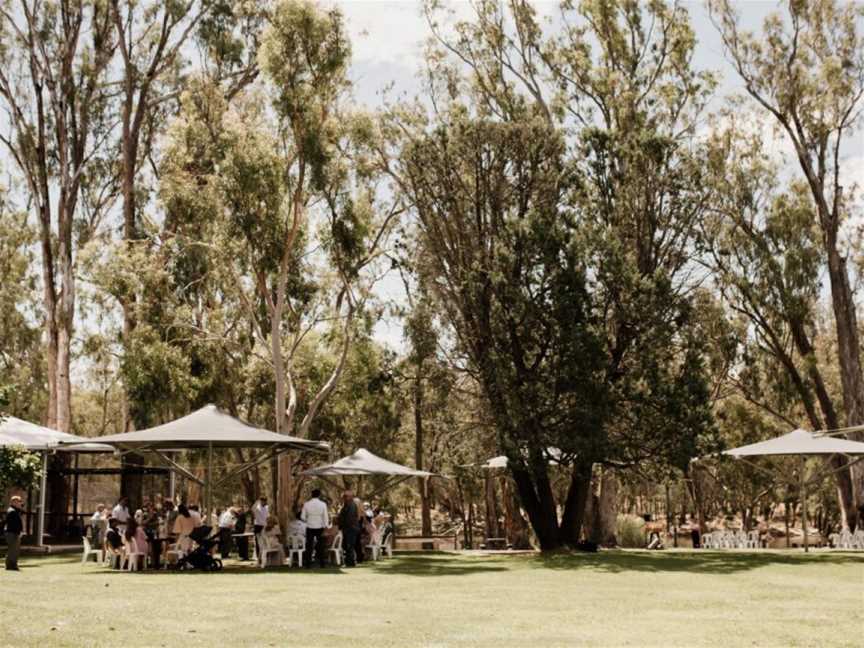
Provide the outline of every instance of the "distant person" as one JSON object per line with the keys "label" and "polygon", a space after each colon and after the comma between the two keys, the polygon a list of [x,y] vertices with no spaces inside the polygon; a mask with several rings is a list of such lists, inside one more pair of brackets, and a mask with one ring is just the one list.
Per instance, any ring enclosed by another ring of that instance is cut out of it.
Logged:
{"label": "distant person", "polygon": [[165,526],[165,534],[166,538],[171,536],[173,533],[174,524],[176,520],[178,513],[174,503],[170,498],[163,501],[162,513],[163,517],[163,522]]}
{"label": "distant person", "polygon": [[357,540],[360,514],[352,492],[349,489],[343,492],[343,504],[338,517],[338,524],[342,534],[342,545],[345,557],[345,563],[347,567],[352,567],[356,566],[356,556],[355,551]]}
{"label": "distant person", "polygon": [[18,559],[20,551],[20,538],[23,531],[22,504],[22,497],[15,495],[10,498],[10,505],[6,512],[5,525],[5,536],[7,548],[5,562],[5,569],[12,571],[19,571],[18,563]]}
{"label": "distant person", "polygon": [[91,531],[91,539],[94,550],[102,547],[104,541],[105,523],[107,520],[105,504],[99,503],[90,519],[89,524]]}
{"label": "distant person", "polygon": [[294,517],[288,524],[286,530],[286,537],[306,537],[307,524],[302,519],[302,511],[295,508]]}
{"label": "distant person", "polygon": [[134,542],[134,547],[141,556],[136,556],[135,561],[141,560],[141,568],[146,567],[146,556],[149,552],[149,545],[147,537],[143,527],[138,524],[133,516],[127,523],[124,535],[128,549],[131,551]]}
{"label": "distant person", "polygon": [[233,507],[229,507],[220,515],[219,520],[220,552],[223,559],[229,558],[232,544],[232,538],[237,520]]}
{"label": "distant person", "polygon": [[123,496],[118,501],[111,513],[111,517],[114,518],[122,532],[131,516],[129,510],[129,501],[128,497]]}
{"label": "distant person", "polygon": [[697,549],[701,548],[701,531],[700,526],[697,519],[693,518],[695,519],[691,519],[690,526],[690,530],[693,549]]}
{"label": "distant person", "polygon": [[253,520],[253,529],[256,543],[256,547],[260,552],[260,548],[258,545],[258,538],[259,536],[266,526],[269,515],[268,501],[266,496],[261,496],[252,508]]}
{"label": "distant person", "polygon": [[112,555],[111,566],[116,569],[120,567],[120,558],[122,555],[123,542],[119,527],[117,520],[112,517],[108,521],[108,527],[105,538],[105,551]]}
{"label": "distant person", "polygon": [[198,504],[194,504],[187,507],[191,518],[192,518],[195,529],[203,525],[203,521]]}
{"label": "distant person", "polygon": [[[237,507],[235,514],[236,520],[234,530],[234,534],[246,534],[247,512],[241,507]],[[248,536],[242,535],[237,537],[236,543],[239,559],[245,561],[249,561],[249,541]]]}
{"label": "distant person", "polygon": [[189,552],[192,547],[192,541],[189,536],[196,527],[195,519],[192,516],[191,512],[186,505],[181,503],[176,510],[178,514],[172,531],[177,537],[177,543],[180,549],[184,552]]}
{"label": "distant person", "polygon": [[[264,554],[259,556],[259,560],[268,560],[268,564],[283,565],[285,561],[285,553],[283,545],[281,541],[281,529],[278,520],[274,515],[269,516],[263,532],[262,537],[264,544],[263,550]],[[275,558],[273,555],[270,551],[275,551]]]}
{"label": "distant person", "polygon": [[326,503],[322,501],[320,489],[313,489],[310,498],[304,505],[300,514],[301,521],[305,523],[306,549],[306,565],[311,568],[313,552],[317,559],[319,566],[323,568],[325,566],[326,548],[323,541],[323,533],[330,525],[329,513]]}

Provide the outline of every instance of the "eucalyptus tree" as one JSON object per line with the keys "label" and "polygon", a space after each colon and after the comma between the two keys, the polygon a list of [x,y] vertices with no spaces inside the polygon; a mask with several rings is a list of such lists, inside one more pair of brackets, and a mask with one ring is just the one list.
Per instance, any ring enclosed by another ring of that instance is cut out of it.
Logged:
{"label": "eucalyptus tree", "polygon": [[[742,80],[747,94],[776,125],[791,144],[813,206],[812,215],[819,232],[819,239],[830,284],[846,426],[864,425],[864,375],[862,371],[860,332],[855,300],[840,231],[851,214],[854,177],[843,180],[844,148],[856,137],[864,107],[864,44],[861,23],[864,10],[859,3],[845,3],[834,0],[786,1],[784,13],[773,13],[765,20],[761,35],[741,28],[735,5],[727,0],[711,0],[709,6],[731,63]],[[850,431],[852,437],[864,439],[864,431]]]}
{"label": "eucalyptus tree", "polygon": [[33,208],[39,226],[44,310],[44,329],[49,397],[45,423],[62,431],[69,431],[71,420],[70,356],[75,314],[75,252],[79,237],[91,234],[104,212],[101,188],[110,178],[110,169],[106,174],[100,149],[110,131],[110,95],[104,81],[115,49],[110,13],[104,3],[67,0],[50,3],[34,0],[13,8],[5,3],[0,14],[0,98],[6,111],[8,130],[0,137],[24,183],[28,208]]}
{"label": "eucalyptus tree", "polygon": [[[825,377],[825,363],[818,351],[825,334],[820,321],[821,278],[826,259],[814,201],[806,184],[797,180],[784,187],[780,179],[778,163],[771,159],[761,135],[742,127],[731,113],[724,119],[729,126],[716,130],[712,137],[711,174],[716,196],[702,223],[706,265],[712,270],[716,288],[730,310],[749,324],[742,334],[739,367],[730,378],[744,398],[784,426],[798,427],[803,419],[813,429],[836,429],[842,426],[831,379]],[[856,528],[857,506],[850,469],[843,469],[847,461],[839,457],[832,458],[844,521],[852,528]]]}
{"label": "eucalyptus tree", "polygon": [[[349,113],[346,106],[347,72],[350,50],[339,11],[323,11],[310,2],[285,1],[275,6],[261,41],[260,59],[264,83],[236,94],[231,103],[212,84],[202,83],[184,95],[181,116],[171,130],[160,191],[167,211],[174,219],[206,219],[202,226],[215,229],[217,240],[209,247],[210,267],[245,310],[258,352],[265,352],[274,377],[274,421],[277,432],[308,437],[314,420],[339,381],[355,331],[374,282],[379,253],[398,210],[383,197],[377,179],[361,164],[351,163],[357,139],[370,136],[364,118]],[[336,361],[329,375],[313,393],[297,387],[295,357],[307,334],[328,328],[327,342],[336,348]],[[295,496],[291,457],[279,460],[279,513],[288,514]]]}

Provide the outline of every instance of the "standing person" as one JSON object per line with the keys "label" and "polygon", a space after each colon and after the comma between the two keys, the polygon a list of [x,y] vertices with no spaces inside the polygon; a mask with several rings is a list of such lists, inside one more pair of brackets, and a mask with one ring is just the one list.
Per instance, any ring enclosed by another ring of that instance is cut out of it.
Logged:
{"label": "standing person", "polygon": [[129,505],[129,497],[121,496],[112,511],[111,517],[116,520],[121,532],[123,532],[127,523],[130,518]]}
{"label": "standing person", "polygon": [[693,548],[696,549],[701,548],[701,533],[700,526],[696,518],[692,518],[690,523],[690,527],[692,544]]}
{"label": "standing person", "polygon": [[18,558],[20,550],[20,537],[23,531],[22,506],[22,498],[18,495],[10,497],[10,506],[6,513],[5,524],[5,536],[7,547],[7,551],[5,561],[5,569],[12,571],[19,571],[18,562]]}
{"label": "standing person", "polygon": [[356,566],[356,562],[355,549],[357,540],[359,519],[358,507],[351,491],[347,489],[343,494],[343,505],[338,516],[338,521],[339,527],[342,533],[342,545],[345,555],[345,562],[347,567],[352,567]]}
{"label": "standing person", "polygon": [[255,538],[255,542],[256,550],[260,552],[259,541],[259,536],[266,526],[269,515],[268,499],[264,496],[261,496],[252,509],[253,519],[253,530]]}
{"label": "standing person", "polygon": [[[247,512],[241,507],[236,508],[236,518],[234,530],[234,533],[239,534],[246,534],[247,516]],[[238,536],[236,544],[240,561],[249,561],[249,544],[248,537],[244,535],[245,536]]]}
{"label": "standing person", "polygon": [[222,559],[227,559],[230,555],[232,540],[232,534],[234,531],[237,520],[234,507],[228,507],[221,515],[218,522],[219,527],[220,545],[220,551]]}
{"label": "standing person", "polygon": [[300,514],[300,520],[306,524],[306,560],[307,568],[312,565],[313,547],[320,567],[324,568],[326,549],[323,542],[322,535],[330,523],[327,505],[320,498],[320,489],[313,489],[310,498],[304,505]]}

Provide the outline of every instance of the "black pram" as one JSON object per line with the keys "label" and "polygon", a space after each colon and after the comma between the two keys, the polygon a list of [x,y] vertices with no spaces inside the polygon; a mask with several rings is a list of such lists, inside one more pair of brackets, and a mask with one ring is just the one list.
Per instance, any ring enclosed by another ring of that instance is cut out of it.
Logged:
{"label": "black pram", "polygon": [[219,544],[218,540],[211,536],[212,527],[208,526],[202,526],[194,529],[189,535],[190,539],[195,543],[194,549],[177,562],[176,569],[192,568],[207,571],[217,571],[222,569],[222,563],[220,559],[214,558],[211,554],[211,550]]}

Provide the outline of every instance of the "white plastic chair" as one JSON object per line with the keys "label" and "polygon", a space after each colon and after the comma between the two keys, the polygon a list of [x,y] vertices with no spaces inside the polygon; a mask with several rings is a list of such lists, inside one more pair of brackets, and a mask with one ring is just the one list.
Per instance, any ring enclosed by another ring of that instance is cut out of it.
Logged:
{"label": "white plastic chair", "polygon": [[83,548],[82,565],[85,565],[90,556],[94,556],[97,563],[105,563],[105,558],[104,551],[100,549],[93,549],[88,538],[84,535],[83,540]]}
{"label": "white plastic chair", "polygon": [[714,536],[712,532],[708,532],[701,536],[701,548],[706,549],[711,549],[715,548],[714,541]]}
{"label": "white plastic chair", "polygon": [[139,564],[138,557],[140,556],[145,567],[146,567],[147,553],[139,550],[136,539],[133,538],[125,543],[126,550],[127,568],[129,572],[139,570]]}
{"label": "white plastic chair", "polygon": [[293,536],[289,536],[288,541],[288,546],[289,550],[288,561],[289,566],[293,566],[293,560],[296,555],[299,567],[303,567],[303,557],[306,550],[306,538],[303,536],[295,535]]}
{"label": "white plastic chair", "polygon": [[269,555],[274,554],[278,557],[283,552],[279,546],[271,546],[266,535],[262,533],[260,533],[257,538],[258,538],[259,552],[258,554],[259,566],[263,569],[269,564]]}
{"label": "white plastic chair", "polygon": [[381,555],[383,556],[386,552],[387,558],[392,558],[393,548],[393,533],[388,534],[382,546],[382,550]]}
{"label": "white plastic chair", "polygon": [[380,538],[377,537],[366,546],[370,551],[371,556],[372,560],[377,561],[381,556],[383,552],[383,546],[380,541]]}
{"label": "white plastic chair", "polygon": [[334,538],[333,545],[328,550],[328,554],[332,553],[333,554],[335,565],[341,566],[343,562],[344,552],[342,548],[342,541],[343,537],[340,531]]}
{"label": "white plastic chair", "polygon": [[757,549],[761,548],[760,532],[757,530],[751,530],[747,535],[746,548],[751,549]]}

